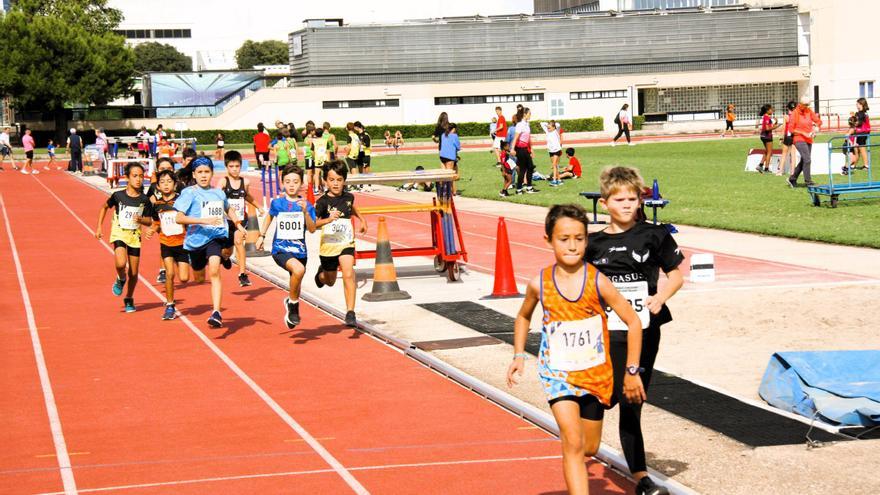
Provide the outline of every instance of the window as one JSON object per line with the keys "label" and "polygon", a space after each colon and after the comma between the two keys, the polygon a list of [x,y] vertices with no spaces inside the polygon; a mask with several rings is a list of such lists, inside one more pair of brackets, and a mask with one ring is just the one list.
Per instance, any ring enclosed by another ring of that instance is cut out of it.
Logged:
{"label": "window", "polygon": [[859,84],[859,91],[860,97],[865,98],[873,98],[874,96],[873,89],[874,85],[874,81],[861,81]]}
{"label": "window", "polygon": [[361,100],[339,101],[323,101],[322,105],[324,109],[360,108],[394,107],[399,107],[399,99],[380,99],[376,100]]}
{"label": "window", "polygon": [[128,39],[148,39],[152,38],[157,39],[186,38],[191,38],[191,29],[127,29],[125,30],[117,30],[116,33],[125,37]]}
{"label": "window", "polygon": [[436,105],[451,105],[474,104],[489,104],[544,101],[544,93],[533,93],[531,94],[503,95],[473,96],[441,97],[435,97],[434,101]]}
{"label": "window", "polygon": [[550,116],[560,118],[564,115],[564,100],[561,98],[553,98],[550,102]]}
{"label": "window", "polygon": [[627,98],[627,90],[612,90],[590,91],[574,92],[570,93],[570,100],[594,99],[615,98]]}

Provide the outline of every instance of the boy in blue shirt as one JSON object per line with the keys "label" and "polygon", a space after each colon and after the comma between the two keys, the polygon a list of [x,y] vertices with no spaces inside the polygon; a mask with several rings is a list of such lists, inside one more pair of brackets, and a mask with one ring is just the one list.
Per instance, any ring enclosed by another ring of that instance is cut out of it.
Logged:
{"label": "boy in blue shirt", "polygon": [[307,262],[307,247],[305,243],[305,231],[312,233],[316,230],[316,214],[314,206],[299,195],[304,173],[302,169],[296,165],[291,165],[282,170],[282,182],[285,195],[272,200],[267,217],[256,244],[258,251],[263,248],[266,233],[275,218],[275,228],[272,246],[272,256],[277,265],[289,272],[289,296],[283,301],[286,310],[285,321],[288,328],[292,329],[300,323],[299,306],[299,296]]}
{"label": "boy in blue shirt", "polygon": [[173,205],[177,213],[176,223],[187,226],[184,247],[188,252],[196,283],[204,281],[206,266],[210,280],[213,310],[207,322],[211,326],[215,328],[222,326],[222,317],[220,311],[222,291],[220,272],[223,244],[228,235],[226,216],[239,231],[246,231],[234,209],[230,207],[223,190],[210,187],[213,174],[213,163],[208,157],[197,157],[191,164],[196,184],[184,189]]}

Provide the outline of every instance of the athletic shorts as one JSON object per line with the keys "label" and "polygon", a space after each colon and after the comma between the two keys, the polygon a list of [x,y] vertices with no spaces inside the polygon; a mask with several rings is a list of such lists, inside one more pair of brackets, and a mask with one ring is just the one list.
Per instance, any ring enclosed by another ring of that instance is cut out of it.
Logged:
{"label": "athletic shorts", "polygon": [[[227,220],[228,232],[228,236],[222,239],[220,243],[223,248],[229,248],[234,246],[234,236],[237,229],[231,220]],[[246,230],[248,222],[248,218],[242,219],[242,225]]]}
{"label": "athletic shorts", "polygon": [[3,157],[10,155],[11,153],[11,149],[7,146],[3,145],[5,146],[0,147],[0,155],[5,156]]}
{"label": "athletic shorts", "polygon": [[24,152],[27,159],[32,160],[34,156],[34,151],[32,150]]}
{"label": "athletic shorts", "polygon": [[761,142],[765,144],[774,142],[772,137],[760,137]]}
{"label": "athletic shorts", "polygon": [[561,157],[562,152],[561,151],[549,152],[548,153],[550,157],[557,156]]}
{"label": "athletic shorts", "polygon": [[861,136],[856,136],[856,145],[859,146],[866,146],[867,142],[867,136],[863,135]]}
{"label": "athletic shorts", "polygon": [[493,140],[493,148],[498,150],[502,149],[503,145],[504,141],[505,142],[504,138],[497,136],[495,136]]}
{"label": "athletic shorts", "polygon": [[347,255],[354,256],[355,252],[354,248],[350,247],[343,250],[340,255],[334,256],[319,256],[320,262],[320,266],[322,271],[334,272],[338,270],[339,266],[339,257]]}
{"label": "athletic shorts", "polygon": [[357,170],[358,162],[356,159],[354,159],[346,157],[345,161],[350,171]]}
{"label": "athletic shorts", "polygon": [[371,155],[364,155],[363,157],[359,158],[359,160],[365,168],[366,167],[370,167],[371,161]]}
{"label": "athletic shorts", "polygon": [[175,246],[171,246],[160,244],[161,259],[172,258],[175,263],[190,263],[189,253],[184,249],[182,245]]}
{"label": "athletic shorts", "polygon": [[128,256],[140,257],[140,247],[133,247],[129,246],[121,240],[116,240],[112,242],[114,250],[118,248],[126,248]]}
{"label": "athletic shorts", "polygon": [[270,163],[269,154],[269,152],[257,152],[256,155],[257,161],[260,167]]}
{"label": "athletic shorts", "polygon": [[788,146],[792,146],[793,144],[793,136],[791,135],[785,135],[782,141],[782,144]]}
{"label": "athletic shorts", "polygon": [[307,257],[302,257],[298,255],[292,253],[284,252],[279,252],[277,253],[273,253],[272,257],[278,266],[286,270],[287,270],[287,264],[289,260],[294,259],[298,260],[305,268],[307,264]]}
{"label": "athletic shorts", "polygon": [[329,154],[329,158],[331,161],[336,160],[336,153],[332,151],[330,151]]}
{"label": "athletic shorts", "polygon": [[734,130],[733,123],[733,121],[726,121],[726,126],[725,130]]}
{"label": "athletic shorts", "polygon": [[315,168],[315,162],[314,158],[310,157],[309,158],[305,158],[305,166],[306,170],[314,170]]}
{"label": "athletic shorts", "polygon": [[580,418],[595,421],[599,421],[604,418],[605,406],[602,405],[596,397],[590,394],[587,394],[582,396],[565,396],[552,399],[548,401],[550,406],[561,401],[572,401],[577,403],[580,408]]}
{"label": "athletic shorts", "polygon": [[213,239],[206,244],[195,250],[187,250],[192,268],[196,271],[204,270],[207,265],[210,257],[214,256],[221,257],[222,246],[220,239]]}

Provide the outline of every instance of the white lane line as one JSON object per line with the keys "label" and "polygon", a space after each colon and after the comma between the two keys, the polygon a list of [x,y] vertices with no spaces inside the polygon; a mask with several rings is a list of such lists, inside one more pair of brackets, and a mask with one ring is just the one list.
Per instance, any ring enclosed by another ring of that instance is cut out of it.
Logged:
{"label": "white lane line", "polygon": [[[81,493],[87,493],[168,486],[241,480],[276,477],[285,477],[332,473],[332,469],[320,469],[318,470],[310,470],[252,474],[244,475],[184,480],[94,488],[80,490]],[[383,465],[374,465],[348,468],[351,471],[366,471],[445,466],[515,462],[554,460],[561,459],[560,455],[522,457],[487,459],[445,461]],[[63,495],[63,492],[51,492],[38,495]]]}
{"label": "white lane line", "polygon": [[[252,379],[227,355],[199,330],[185,315],[181,315],[179,319],[211,350],[228,366],[233,373],[254,391],[281,419],[313,448],[351,488],[354,492],[360,495],[366,495],[370,492],[358,482],[344,466],[278,404],[275,400]],[[69,206],[39,179],[35,177],[36,181],[52,196],[91,234],[92,230]],[[147,287],[159,300],[164,302],[164,296],[147,280],[139,274],[139,279],[143,286]],[[112,255],[113,251],[106,242],[100,242]]]}
{"label": "white lane line", "polygon": [[67,495],[78,494],[64,435],[54,396],[34,315],[21,264],[4,200],[0,194],[0,204],[12,253],[24,306],[44,400],[54,444],[64,491],[60,493]]}

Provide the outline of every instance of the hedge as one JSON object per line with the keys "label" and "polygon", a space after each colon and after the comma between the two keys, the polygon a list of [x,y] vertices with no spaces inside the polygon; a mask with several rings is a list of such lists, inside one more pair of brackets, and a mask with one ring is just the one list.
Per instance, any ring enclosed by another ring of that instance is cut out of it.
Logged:
{"label": "hedge", "polygon": [[[223,133],[225,142],[231,144],[242,144],[251,143],[256,130],[252,129],[184,131],[183,136],[188,138],[195,137],[198,143],[204,145],[214,145],[216,133]],[[405,138],[431,138],[436,124],[406,124],[402,125],[366,125],[366,130],[376,142],[382,142],[385,130],[389,130],[393,136],[395,131],[400,130]],[[588,117],[590,118],[558,120],[558,122],[565,132],[579,132],[600,131],[604,130],[602,117]],[[489,123],[481,122],[457,123],[458,135],[470,137],[488,137],[489,131]],[[138,129],[107,129],[108,136],[132,136],[137,135]],[[35,131],[34,136],[40,146],[44,146],[47,139],[53,135],[54,131]],[[343,128],[336,127],[331,130],[340,142],[345,142],[347,134]],[[84,130],[79,133],[88,144],[94,142],[94,130]],[[537,134],[543,133],[538,120],[534,120],[529,122],[532,133]],[[634,129],[640,129],[644,118],[637,115],[634,120]],[[167,128],[166,131],[180,137],[181,133]],[[274,128],[267,128],[270,133],[274,133]],[[297,128],[300,133],[303,128]],[[155,129],[149,129],[152,134]]]}

